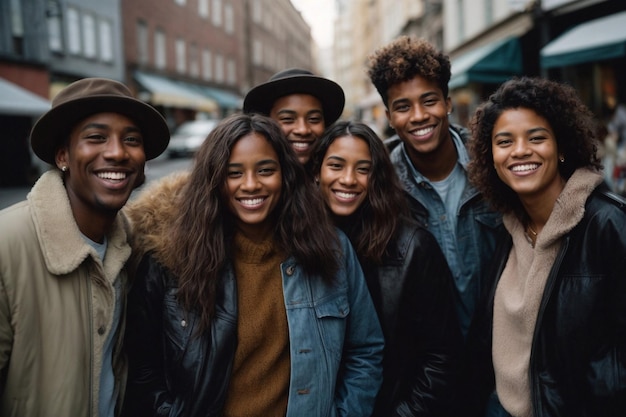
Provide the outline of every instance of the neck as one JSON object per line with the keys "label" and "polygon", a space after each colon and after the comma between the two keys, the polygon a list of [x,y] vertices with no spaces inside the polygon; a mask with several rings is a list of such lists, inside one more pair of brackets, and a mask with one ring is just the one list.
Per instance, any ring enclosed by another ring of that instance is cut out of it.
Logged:
{"label": "neck", "polygon": [[105,235],[111,228],[115,218],[115,214],[111,217],[107,216],[96,216],[92,215],[86,216],[82,216],[78,213],[74,212],[74,217],[80,231],[91,240],[98,243],[103,243]]}
{"label": "neck", "polygon": [[426,153],[421,153],[413,151],[409,153],[411,161],[417,170],[430,181],[441,181],[448,177],[456,165],[458,158],[457,151],[449,132],[448,133],[447,139],[443,141],[439,147],[432,152]]}

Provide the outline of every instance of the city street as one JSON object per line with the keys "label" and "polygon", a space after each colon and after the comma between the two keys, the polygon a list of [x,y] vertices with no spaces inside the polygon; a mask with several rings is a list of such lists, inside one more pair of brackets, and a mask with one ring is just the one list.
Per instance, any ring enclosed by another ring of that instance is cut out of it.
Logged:
{"label": "city street", "polygon": [[[151,181],[155,180],[175,171],[186,170],[191,167],[192,159],[187,158],[170,159],[164,154],[159,157],[146,163],[146,184]],[[30,187],[12,187],[8,188],[0,188],[0,210],[26,198],[27,193],[30,191]],[[141,187],[132,194],[139,192],[144,187]]]}

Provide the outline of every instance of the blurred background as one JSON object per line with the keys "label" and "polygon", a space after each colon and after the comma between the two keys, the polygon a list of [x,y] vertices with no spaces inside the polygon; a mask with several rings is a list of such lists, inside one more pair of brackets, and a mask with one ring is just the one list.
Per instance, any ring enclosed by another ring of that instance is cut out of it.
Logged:
{"label": "blurred background", "polygon": [[[454,122],[466,125],[476,106],[504,81],[516,75],[540,75],[572,84],[604,125],[613,114],[607,103],[626,103],[626,0],[191,0],[0,0],[0,199],[1,208],[11,199],[10,191],[19,188],[20,197],[47,167],[29,152],[28,135],[34,121],[50,107],[50,101],[62,87],[80,78],[97,76],[116,79],[129,85],[138,98],[151,104],[165,116],[172,132],[188,120],[220,119],[241,109],[243,95],[253,86],[266,81],[275,72],[290,67],[302,67],[337,81],[347,93],[344,118],[365,121],[384,138],[388,135],[383,105],[364,72],[369,53],[403,33],[426,38],[451,57],[453,77],[450,83]],[[148,165],[148,178],[188,166],[189,158],[170,160],[166,154]]]}

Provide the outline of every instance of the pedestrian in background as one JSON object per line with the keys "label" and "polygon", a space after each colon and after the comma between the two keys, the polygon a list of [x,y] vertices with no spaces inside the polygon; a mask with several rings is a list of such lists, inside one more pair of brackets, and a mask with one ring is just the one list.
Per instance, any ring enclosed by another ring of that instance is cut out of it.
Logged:
{"label": "pedestrian in background", "polygon": [[36,122],[31,135],[31,146],[37,157],[57,168],[44,173],[33,187],[26,200],[0,211],[0,415],[37,417],[60,416],[91,416],[112,417],[119,414],[123,384],[126,377],[121,345],[124,323],[127,288],[126,262],[131,254],[126,220],[119,211],[127,201],[133,189],[143,182],[145,161],[156,157],[164,151],[169,141],[169,132],[165,120],[154,108],[134,98],[125,85],[109,79],[89,78],[70,84],[54,98],[51,109]]}
{"label": "pedestrian in background", "polygon": [[[346,237],[334,229],[326,213],[320,196],[310,185],[303,168],[276,121],[262,115],[235,115],[221,122],[202,145],[189,178],[182,176],[182,190],[178,192],[169,177],[162,189],[158,183],[138,197],[129,210],[134,233],[148,235],[139,240],[150,245],[139,249],[148,253],[141,263],[130,294],[127,339],[130,367],[125,415],[132,416],[175,415],[198,416],[370,416],[382,377],[383,336],[359,263]],[[155,222],[172,226],[152,229]],[[161,200],[166,200],[165,210],[159,210]]]}
{"label": "pedestrian in background", "polygon": [[321,137],[325,129],[339,119],[344,109],[345,97],[342,88],[336,83],[328,79],[315,75],[309,71],[297,68],[290,68],[274,74],[267,82],[256,86],[249,91],[244,98],[243,111],[247,113],[259,113],[270,117],[278,122],[301,162],[307,166],[307,172],[310,173],[309,161],[313,144]]}
{"label": "pedestrian in background", "polygon": [[447,263],[434,237],[410,218],[407,203],[384,144],[372,130],[363,123],[345,121],[334,124],[315,145],[312,158],[315,178],[330,214],[336,225],[347,234],[356,250],[380,321],[385,339],[385,353],[383,361],[383,382],[372,416],[450,416],[449,407],[454,400],[462,342],[462,338],[454,306],[452,279]]}
{"label": "pedestrian in background", "polygon": [[597,154],[596,125],[593,116],[571,87],[544,79],[523,77],[506,82],[478,109],[472,121],[470,178],[492,205],[503,213],[504,225],[508,233],[500,243],[493,259],[493,292],[470,336],[473,354],[470,364],[475,366],[471,386],[478,389],[469,393],[466,404],[480,403],[495,385],[501,404],[513,416],[619,417],[626,411],[626,240],[626,201],[609,192],[603,182],[602,167]]}

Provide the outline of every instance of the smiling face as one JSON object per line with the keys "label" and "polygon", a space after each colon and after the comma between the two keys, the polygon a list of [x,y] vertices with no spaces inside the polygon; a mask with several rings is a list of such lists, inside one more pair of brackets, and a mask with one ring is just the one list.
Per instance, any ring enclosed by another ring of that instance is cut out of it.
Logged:
{"label": "smiling face", "polygon": [[444,97],[443,93],[436,83],[420,76],[417,76],[407,81],[394,84],[388,89],[388,100],[386,113],[390,124],[405,144],[407,151],[412,158],[421,154],[430,154],[437,151],[443,146],[453,146],[450,140],[449,126],[447,114],[451,109],[450,98]]}
{"label": "smiling face", "polygon": [[65,184],[74,216],[82,231],[81,223],[90,221],[94,216],[111,218],[124,206],[132,191],[143,179],[145,160],[143,138],[138,126],[131,119],[116,113],[99,113],[90,116],[78,123],[70,133],[68,144],[56,152],[56,164],[60,167],[65,166],[69,169],[64,174]]}
{"label": "smiling face", "polygon": [[558,170],[559,156],[556,139],[550,125],[547,120],[532,110],[523,108],[504,110],[494,125],[492,136],[492,151],[495,169],[500,179],[519,195],[522,201],[535,197],[539,197],[545,201],[555,201],[562,190],[565,183]]}
{"label": "smiling face", "polygon": [[369,179],[369,174],[372,167],[372,159],[368,143],[358,137],[348,136],[342,136],[336,138],[329,146],[322,160],[319,176],[319,187],[326,204],[336,216],[348,216],[354,213],[366,199]]}
{"label": "smiling face", "polygon": [[223,193],[229,209],[234,216],[240,229],[250,237],[263,236],[273,228],[270,217],[280,199],[282,184],[282,174],[278,156],[268,140],[263,136],[257,133],[251,133],[238,140],[232,148],[227,167],[227,178]]}
{"label": "smiling face", "polygon": [[322,105],[320,101],[314,96],[306,94],[293,94],[279,98],[275,101],[269,116],[278,122],[297,155],[300,162],[304,165],[310,158],[312,144],[323,135],[325,128],[325,124]]}

